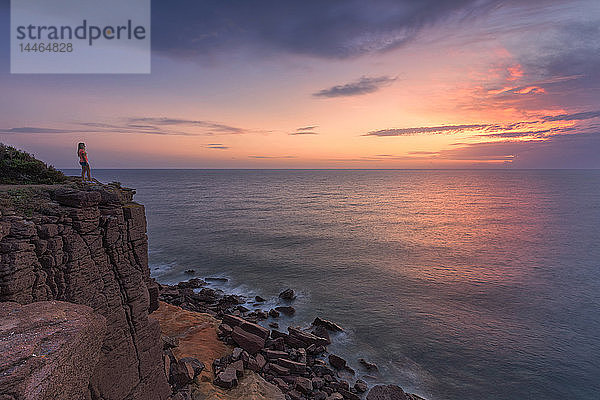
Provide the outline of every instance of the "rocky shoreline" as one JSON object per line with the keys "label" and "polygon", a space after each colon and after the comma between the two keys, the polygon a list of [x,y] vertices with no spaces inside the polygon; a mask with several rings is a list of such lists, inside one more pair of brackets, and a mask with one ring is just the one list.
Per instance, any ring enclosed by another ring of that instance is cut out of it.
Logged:
{"label": "rocky shoreline", "polygon": [[[134,191],[115,184],[82,184],[72,180],[60,185],[8,185],[0,189],[0,382],[0,398],[23,399],[50,400],[186,400],[190,399],[301,400],[422,400],[394,385],[370,386],[359,378],[343,358],[327,351],[331,340],[343,328],[316,315],[311,326],[280,329],[280,320],[295,314],[295,293],[290,288],[280,294],[276,305],[257,295],[250,299],[212,288],[210,284],[223,283],[224,278],[193,278],[175,285],[160,285],[149,276],[145,211],[143,206],[133,201]],[[360,368],[375,375],[377,366],[362,359]]]}
{"label": "rocky shoreline", "polygon": [[[281,332],[277,321],[282,314],[293,315],[296,311],[291,304],[295,298],[294,289],[287,289],[279,294],[279,299],[288,304],[264,309],[265,299],[260,296],[249,299],[242,296],[225,293],[221,290],[209,287],[212,280],[226,281],[226,278],[194,278],[174,285],[159,285],[159,300],[189,311],[209,314],[220,322],[216,330],[218,338],[233,349],[229,354],[212,360],[212,384],[225,389],[233,389],[248,370],[260,375],[263,379],[279,388],[287,400],[382,400],[424,400],[417,395],[405,393],[398,385],[377,385],[368,390],[369,386],[366,381],[356,377],[356,372],[350,367],[345,359],[328,351],[327,346],[331,344],[331,335],[344,330],[337,323],[316,316],[309,327],[288,327],[286,332]],[[175,359],[172,349],[178,345],[175,339],[163,336],[165,369],[169,374],[169,381],[180,400],[189,399],[190,390],[183,381],[190,385],[206,365],[202,364],[200,370],[197,359]],[[359,358],[359,363],[364,372],[376,374],[378,369],[375,364]],[[187,371],[186,378],[182,380],[182,370]]]}

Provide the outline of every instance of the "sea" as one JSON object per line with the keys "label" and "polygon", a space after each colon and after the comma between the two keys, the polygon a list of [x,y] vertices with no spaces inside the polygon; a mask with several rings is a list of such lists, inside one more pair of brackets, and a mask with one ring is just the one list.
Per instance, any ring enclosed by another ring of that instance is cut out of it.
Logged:
{"label": "sea", "polygon": [[[117,181],[138,191],[134,199],[146,206],[151,274],[160,282],[172,284],[193,277],[226,277],[228,282],[210,284],[232,294],[267,297],[266,309],[279,304],[278,293],[289,287],[299,295],[293,303],[297,315],[278,319],[282,329],[290,325],[308,326],[317,315],[336,322],[346,330],[334,336],[330,351],[343,357],[368,384],[393,383],[430,400],[529,399],[600,399],[600,170],[92,170],[93,176],[103,182]],[[358,362],[359,357],[379,365],[379,373],[365,371]]]}

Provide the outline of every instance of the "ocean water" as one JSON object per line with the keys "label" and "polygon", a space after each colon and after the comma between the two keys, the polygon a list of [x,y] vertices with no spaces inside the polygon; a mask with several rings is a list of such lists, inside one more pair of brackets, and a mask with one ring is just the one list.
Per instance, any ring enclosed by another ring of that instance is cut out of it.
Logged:
{"label": "ocean water", "polygon": [[336,321],[347,329],[329,349],[343,356],[363,375],[357,360],[360,356],[378,364],[382,372],[368,383],[391,382],[430,399],[600,399],[600,171],[566,170],[436,171],[378,170],[93,170],[95,177],[106,182],[115,180],[137,189],[136,200],[147,206],[151,272],[161,282],[171,283],[190,278],[183,271],[193,268],[199,277],[220,276],[231,278],[224,289],[250,295],[260,294],[275,305],[279,291],[291,286],[299,293],[296,318],[283,320],[282,324],[307,324],[317,315]]}

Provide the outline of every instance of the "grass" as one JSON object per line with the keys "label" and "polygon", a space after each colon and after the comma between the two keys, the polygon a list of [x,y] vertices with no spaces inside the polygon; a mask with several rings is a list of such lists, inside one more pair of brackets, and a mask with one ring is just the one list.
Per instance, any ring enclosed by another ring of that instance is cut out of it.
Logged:
{"label": "grass", "polygon": [[39,160],[27,153],[10,146],[0,143],[0,184],[52,184],[65,183],[68,178],[61,172]]}

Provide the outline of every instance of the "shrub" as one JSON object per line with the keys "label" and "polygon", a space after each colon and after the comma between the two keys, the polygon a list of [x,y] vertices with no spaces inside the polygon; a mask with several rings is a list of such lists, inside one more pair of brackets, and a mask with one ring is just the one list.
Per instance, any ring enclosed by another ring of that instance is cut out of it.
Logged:
{"label": "shrub", "polygon": [[0,184],[47,184],[64,183],[68,178],[61,172],[39,160],[27,153],[6,145],[0,143]]}

